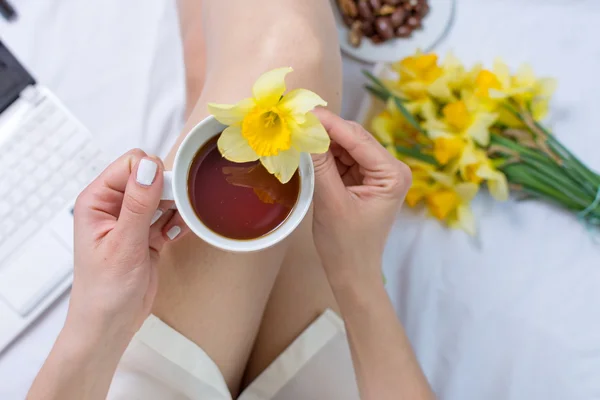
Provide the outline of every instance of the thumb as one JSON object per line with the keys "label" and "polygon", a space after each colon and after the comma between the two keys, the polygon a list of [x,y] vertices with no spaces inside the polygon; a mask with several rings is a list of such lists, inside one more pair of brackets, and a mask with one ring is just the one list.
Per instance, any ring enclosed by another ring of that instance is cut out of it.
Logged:
{"label": "thumb", "polygon": [[316,154],[312,156],[313,160],[315,177],[315,188],[314,197],[315,203],[332,204],[337,203],[345,190],[345,188],[338,171],[334,156],[330,150],[322,154]]}
{"label": "thumb", "polygon": [[149,240],[149,231],[153,217],[158,207],[161,198],[163,182],[162,163],[156,159],[145,157],[140,160],[137,165],[133,168],[125,189],[122,207],[118,219],[116,229],[120,231],[125,240],[137,243]]}

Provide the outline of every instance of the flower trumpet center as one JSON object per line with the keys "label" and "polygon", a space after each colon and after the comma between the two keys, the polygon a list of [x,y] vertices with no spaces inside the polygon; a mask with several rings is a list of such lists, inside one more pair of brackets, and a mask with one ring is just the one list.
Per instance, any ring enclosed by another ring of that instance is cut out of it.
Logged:
{"label": "flower trumpet center", "polygon": [[291,146],[291,131],[286,116],[275,107],[268,109],[257,107],[246,115],[242,122],[242,135],[248,142],[251,148],[261,157],[265,157],[277,155],[281,151],[288,150]]}

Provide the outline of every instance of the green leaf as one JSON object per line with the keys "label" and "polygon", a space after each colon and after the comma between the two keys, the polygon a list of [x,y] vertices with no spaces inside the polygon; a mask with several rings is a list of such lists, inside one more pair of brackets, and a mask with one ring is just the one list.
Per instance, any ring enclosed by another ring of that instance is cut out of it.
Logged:
{"label": "green leaf", "polygon": [[396,146],[396,151],[401,154],[427,163],[435,166],[439,165],[436,159],[432,156],[424,154],[417,149],[413,148],[409,148],[402,146]]}
{"label": "green leaf", "polygon": [[366,86],[365,89],[375,97],[385,102],[387,101],[390,95],[388,92],[383,92],[380,88],[372,86]]}
{"label": "green leaf", "polygon": [[418,122],[414,117],[406,108],[402,103],[401,99],[395,96],[393,96],[395,104],[399,110],[410,124],[421,133],[425,133],[424,129],[422,128]]}
{"label": "green leaf", "polygon": [[362,71],[365,76],[377,86],[383,89],[388,92],[390,92],[389,91],[381,81],[380,79],[374,76],[371,72],[367,70],[364,70]]}

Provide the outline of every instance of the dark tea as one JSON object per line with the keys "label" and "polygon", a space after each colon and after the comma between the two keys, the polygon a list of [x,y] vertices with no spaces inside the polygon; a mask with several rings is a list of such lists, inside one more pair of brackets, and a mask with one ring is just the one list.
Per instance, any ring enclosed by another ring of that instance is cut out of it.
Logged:
{"label": "dark tea", "polygon": [[239,164],[229,161],[222,157],[217,146],[218,135],[206,143],[195,156],[188,175],[188,192],[190,200],[196,214],[206,227],[218,234],[231,239],[244,240],[255,239],[265,235],[274,230],[284,222],[295,205],[300,189],[300,179],[297,171],[288,184],[282,184],[261,165],[259,161]]}

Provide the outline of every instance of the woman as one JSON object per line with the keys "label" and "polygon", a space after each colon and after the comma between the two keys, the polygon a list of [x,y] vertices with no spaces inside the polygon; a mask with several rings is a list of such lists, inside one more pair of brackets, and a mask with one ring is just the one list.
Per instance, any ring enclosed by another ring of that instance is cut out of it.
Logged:
{"label": "woman", "polygon": [[[261,253],[240,255],[225,253],[209,246],[193,235],[184,235],[185,227],[168,203],[159,203],[163,164],[140,151],[129,152],[114,163],[79,198],[76,210],[75,276],[68,319],[46,363],[31,388],[30,398],[104,398],[112,381],[109,398],[198,398],[198,399],[279,398],[293,400],[283,393],[302,369],[311,369],[310,356],[295,364],[291,373],[275,376],[274,371],[290,372],[285,353],[305,354],[312,348],[312,359],[317,359],[324,347],[313,344],[321,336],[315,328],[325,317],[335,320],[338,313],[344,320],[361,399],[418,399],[432,396],[381,282],[381,255],[390,226],[410,183],[408,169],[393,158],[359,125],[337,118],[341,102],[341,63],[333,14],[328,0],[213,0],[179,2],[188,91],[188,122],[185,132],[206,116],[207,102],[233,103],[247,96],[255,79],[264,72],[281,65],[294,67],[288,87],[303,87],[319,93],[328,102],[330,110],[315,110],[335,143],[329,153],[315,158],[316,187],[313,210],[289,240]],[[322,398],[356,398],[357,387],[338,387],[347,391],[321,393]],[[169,169],[182,135],[165,163]],[[321,382],[332,381],[331,376],[320,374]],[[345,337],[342,324],[336,325]]]}

